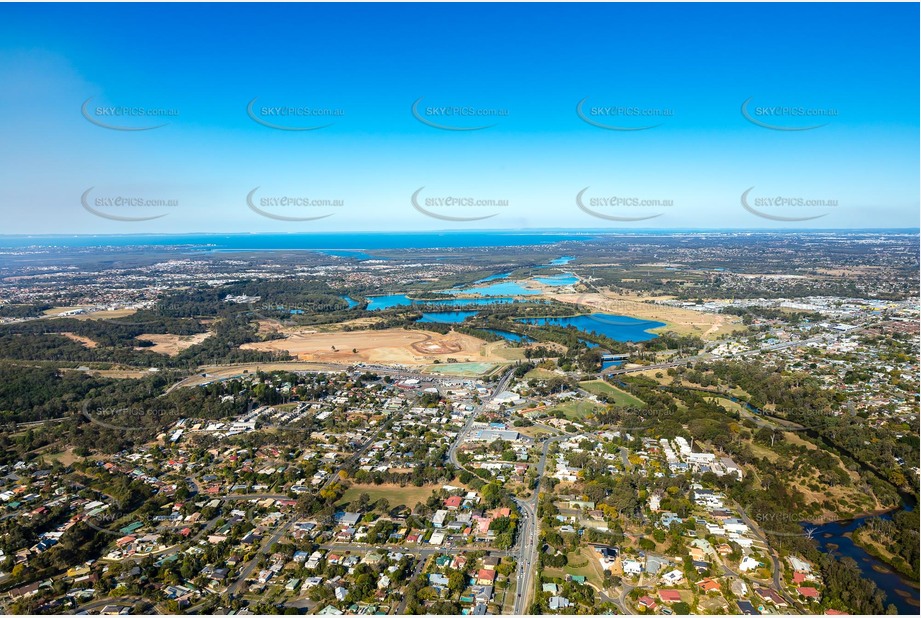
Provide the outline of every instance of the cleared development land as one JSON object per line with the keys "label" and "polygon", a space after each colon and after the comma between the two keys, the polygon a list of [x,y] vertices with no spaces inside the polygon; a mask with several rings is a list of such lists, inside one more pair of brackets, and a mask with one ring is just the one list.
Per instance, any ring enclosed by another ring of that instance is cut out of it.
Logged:
{"label": "cleared development land", "polygon": [[97,342],[87,337],[79,335],[69,332],[62,332],[61,335],[79,343],[83,345],[88,348],[97,348]]}
{"label": "cleared development land", "polygon": [[207,339],[212,333],[209,332],[186,336],[170,334],[142,334],[137,336],[136,339],[153,343],[152,346],[137,347],[137,349],[145,350],[167,355],[174,356],[188,348],[201,343]]}
{"label": "cleared development land", "polygon": [[397,363],[407,365],[429,365],[435,360],[446,361],[453,358],[458,362],[501,362],[509,360],[498,353],[501,348],[474,337],[452,331],[446,334],[417,330],[395,329],[321,333],[313,331],[303,332],[296,329],[282,329],[285,338],[261,342],[244,344],[241,348],[265,351],[285,351],[302,361],[311,361],[345,363],[363,362],[388,364]]}

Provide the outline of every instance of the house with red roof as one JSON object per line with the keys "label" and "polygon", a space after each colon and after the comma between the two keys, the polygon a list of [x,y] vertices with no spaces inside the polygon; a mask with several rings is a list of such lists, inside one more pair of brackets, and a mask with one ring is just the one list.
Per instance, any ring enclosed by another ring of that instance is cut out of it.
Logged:
{"label": "house with red roof", "polygon": [[658,592],[658,596],[661,602],[666,603],[673,603],[681,601],[681,596],[678,590],[667,589],[665,590],[661,590]]}
{"label": "house with red roof", "polygon": [[115,543],[118,547],[122,547],[135,541],[136,537],[133,535],[126,535],[116,540]]}
{"label": "house with red roof", "polygon": [[819,591],[816,588],[812,587],[799,587],[796,589],[802,598],[819,601],[820,595]]}
{"label": "house with red roof", "polygon": [[478,527],[478,534],[485,534],[489,531],[489,527],[492,521],[491,517],[474,516],[472,519],[475,521]]}
{"label": "house with red roof", "polygon": [[496,571],[488,569],[480,569],[477,574],[477,585],[492,585],[495,580],[496,576]]}
{"label": "house with red roof", "polygon": [[647,596],[643,596],[638,599],[637,604],[641,607],[654,611],[657,607],[657,603],[651,597]]}
{"label": "house with red roof", "polygon": [[462,497],[458,496],[451,496],[444,501],[444,505],[446,509],[451,510],[457,510],[461,507],[462,501]]}
{"label": "house with red roof", "polygon": [[704,593],[715,592],[720,592],[720,587],[719,583],[714,580],[710,578],[706,578],[697,583],[697,585]]}

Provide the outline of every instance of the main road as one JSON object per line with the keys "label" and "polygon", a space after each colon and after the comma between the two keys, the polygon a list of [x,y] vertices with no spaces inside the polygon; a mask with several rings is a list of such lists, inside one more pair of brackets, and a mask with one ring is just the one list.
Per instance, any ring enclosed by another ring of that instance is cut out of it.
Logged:
{"label": "main road", "polygon": [[[521,513],[518,524],[517,547],[515,552],[518,570],[516,592],[513,614],[523,615],[530,599],[534,571],[536,566],[540,532],[537,511],[540,487],[546,465],[550,444],[554,442],[574,437],[580,434],[562,434],[546,438],[536,470],[535,486],[529,499],[512,498]],[[457,459],[457,449],[464,441],[480,411],[494,399],[497,395],[505,390],[513,374],[513,370],[509,370],[500,380],[490,396],[479,405],[471,414],[448,451],[448,460],[459,469],[467,470]]]}
{"label": "main road", "polygon": [[466,469],[458,461],[456,455],[457,449],[463,442],[467,434],[470,430],[476,418],[480,413],[497,395],[505,390],[513,375],[515,369],[509,369],[499,381],[490,395],[484,400],[472,411],[463,427],[458,433],[456,438],[449,448],[447,456],[450,462],[456,467],[462,469]]}
{"label": "main road", "polygon": [[537,516],[537,511],[541,484],[545,470],[549,449],[551,443],[578,437],[584,434],[564,434],[546,437],[536,471],[535,486],[531,496],[528,500],[514,499],[521,512],[521,517],[519,521],[520,531],[518,538],[518,577],[517,594],[513,614],[518,615],[523,615],[528,607],[533,588],[532,579],[536,565],[540,534],[539,520]]}

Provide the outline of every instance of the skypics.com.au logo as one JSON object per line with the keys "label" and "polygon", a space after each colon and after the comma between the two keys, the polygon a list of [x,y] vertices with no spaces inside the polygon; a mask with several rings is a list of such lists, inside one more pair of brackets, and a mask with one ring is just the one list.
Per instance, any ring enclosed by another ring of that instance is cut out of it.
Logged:
{"label": "skypics.com.au logo", "polygon": [[345,116],[345,112],[342,108],[319,107],[313,107],[302,105],[256,105],[257,97],[247,103],[246,112],[250,119],[265,127],[277,130],[295,132],[306,132],[319,130],[333,126],[336,122],[325,122],[317,124],[318,119],[337,119]]}
{"label": "skypics.com.au logo", "polygon": [[511,205],[508,199],[487,198],[464,195],[447,195],[428,197],[420,196],[425,187],[423,185],[412,194],[410,201],[414,209],[426,216],[444,221],[461,222],[467,222],[488,219],[497,215],[496,209],[507,208]]}
{"label": "skypics.com.au logo", "polygon": [[125,195],[115,194],[90,196],[96,187],[91,187],[81,194],[80,202],[83,208],[95,216],[115,221],[130,222],[148,221],[164,217],[170,213],[162,211],[166,209],[173,209],[179,207],[179,200],[175,199],[137,195]]}
{"label": "skypics.com.au logo", "polygon": [[136,432],[150,430],[143,426],[145,421],[158,419],[164,416],[171,416],[178,420],[180,413],[178,407],[171,406],[166,409],[154,410],[135,405],[116,407],[96,407],[87,402],[82,407],[82,416],[95,425],[108,430],[122,432]]}
{"label": "skypics.com.au logo", "polygon": [[411,106],[411,113],[415,119],[426,126],[445,131],[463,132],[478,131],[494,127],[497,123],[483,124],[485,119],[508,118],[509,110],[503,108],[481,107],[466,104],[462,105],[451,104],[422,106],[423,97],[419,97]]}
{"label": "skypics.com.au logo", "polygon": [[674,110],[667,108],[651,108],[636,106],[610,105],[603,105],[587,106],[588,96],[577,103],[576,110],[577,116],[584,122],[592,126],[606,130],[628,132],[649,130],[661,126],[663,119],[668,119],[674,117]]}
{"label": "skypics.com.au logo", "polygon": [[136,105],[132,106],[114,106],[92,105],[93,96],[84,101],[81,107],[81,113],[86,120],[96,126],[111,130],[130,132],[149,131],[167,126],[170,122],[162,122],[166,119],[171,119],[179,117],[179,110],[165,107]]}
{"label": "skypics.com.au logo", "polygon": [[[786,512],[771,511],[757,508],[748,509],[740,508],[741,512],[752,522],[757,526],[758,530],[765,535],[779,537],[803,537],[811,539],[816,531],[817,526],[811,526],[800,517],[792,513]],[[757,535],[757,530],[751,531]]]}
{"label": "skypics.com.au logo", "polygon": [[828,122],[815,123],[818,120],[836,118],[839,114],[837,108],[817,108],[798,105],[785,105],[757,106],[752,103],[754,97],[750,97],[741,104],[741,114],[749,122],[759,127],[776,131],[797,132],[813,130],[826,126]]}
{"label": "skypics.com.au logo", "polygon": [[255,197],[260,187],[256,187],[249,192],[246,197],[246,203],[250,210],[264,217],[279,221],[294,222],[314,221],[326,218],[336,214],[336,210],[344,207],[345,201],[341,199],[325,198],[313,198],[301,195],[282,195]]}
{"label": "skypics.com.au logo", "polygon": [[[838,207],[838,199],[823,199],[807,198],[800,196],[780,195],[757,197],[750,194],[756,187],[751,186],[741,194],[740,202],[743,208],[750,213],[761,218],[781,222],[802,222],[821,218],[829,214],[830,210]],[[810,213],[798,216],[792,215],[799,212]]]}
{"label": "skypics.com.au logo", "polygon": [[664,214],[662,210],[674,207],[674,201],[666,198],[653,198],[630,195],[613,194],[594,196],[585,195],[591,187],[584,187],[576,196],[576,205],[583,212],[597,218],[617,222],[631,222],[642,221],[656,218]]}

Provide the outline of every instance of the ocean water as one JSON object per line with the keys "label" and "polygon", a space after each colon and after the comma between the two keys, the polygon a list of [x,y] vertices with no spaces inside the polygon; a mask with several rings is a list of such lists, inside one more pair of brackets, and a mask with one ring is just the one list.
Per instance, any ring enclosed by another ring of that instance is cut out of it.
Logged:
{"label": "ocean water", "polygon": [[343,257],[362,259],[374,258],[373,254],[361,253],[378,249],[449,248],[496,246],[529,246],[576,240],[589,240],[597,237],[597,233],[573,231],[520,232],[510,231],[440,231],[436,232],[409,232],[387,233],[383,232],[276,234],[139,234],[111,235],[31,235],[0,236],[0,247],[11,248],[34,246],[58,247],[133,246],[149,245],[186,247],[214,251],[286,250],[309,250],[342,253]]}

